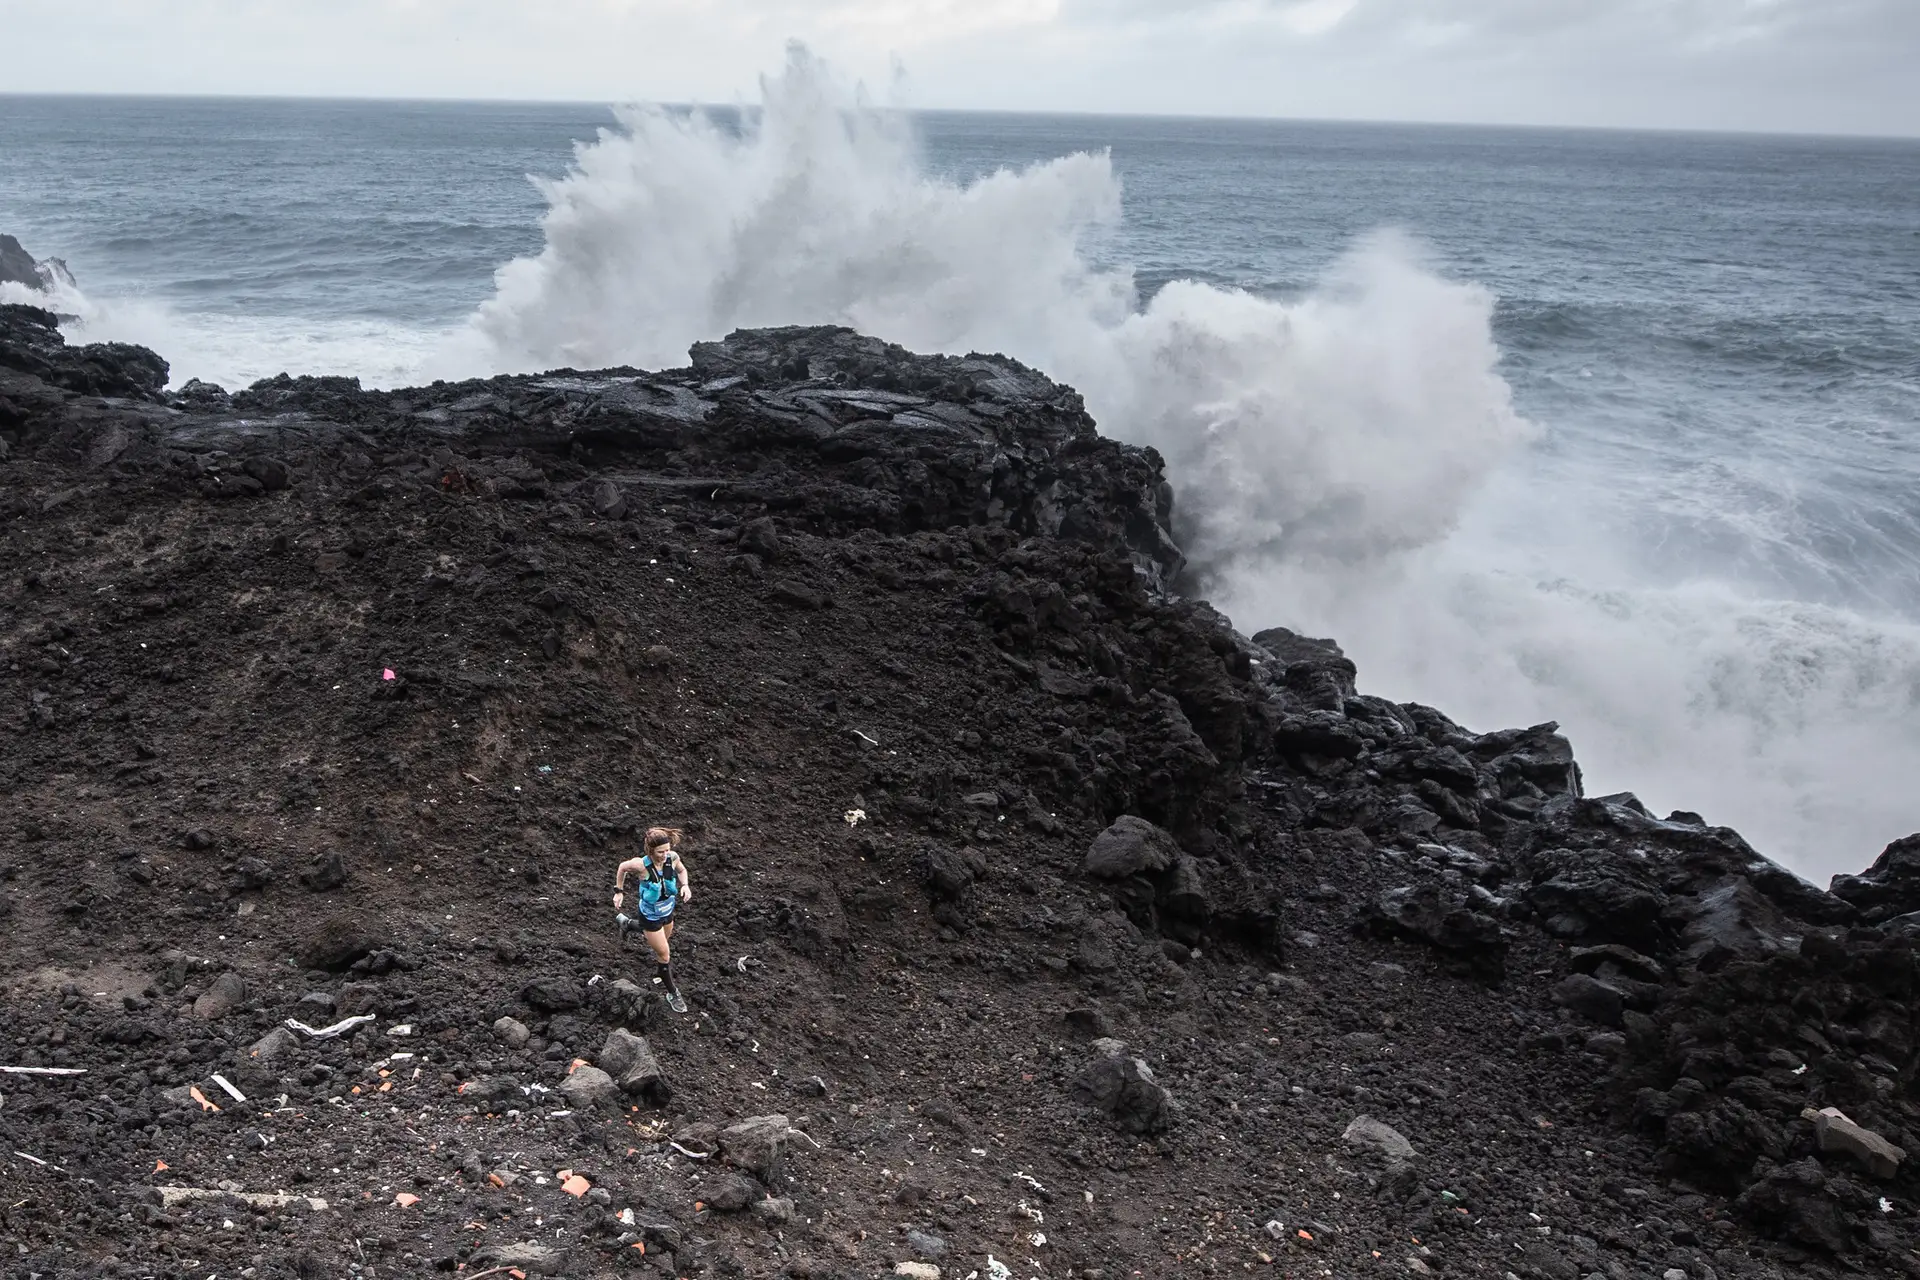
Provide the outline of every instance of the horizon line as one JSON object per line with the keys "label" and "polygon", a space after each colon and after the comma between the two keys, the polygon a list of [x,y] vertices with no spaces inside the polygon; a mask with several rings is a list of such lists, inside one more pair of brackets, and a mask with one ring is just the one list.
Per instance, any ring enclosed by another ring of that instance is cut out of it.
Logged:
{"label": "horizon line", "polygon": [[[1488,120],[1423,120],[1374,117],[1278,115],[1270,116],[1199,112],[1162,112],[881,105],[872,109],[915,115],[990,115],[1084,119],[1151,120],[1261,124],[1337,125],[1659,135],[1849,141],[1920,142],[1920,133],[1886,133],[1664,125],[1571,124]],[[759,110],[759,103],[708,101],[669,102],[640,98],[490,98],[447,95],[393,96],[358,94],[270,94],[235,92],[0,91],[0,99],[70,99],[293,103],[351,103],[405,105],[595,107],[609,109],[640,104],[678,110]]]}

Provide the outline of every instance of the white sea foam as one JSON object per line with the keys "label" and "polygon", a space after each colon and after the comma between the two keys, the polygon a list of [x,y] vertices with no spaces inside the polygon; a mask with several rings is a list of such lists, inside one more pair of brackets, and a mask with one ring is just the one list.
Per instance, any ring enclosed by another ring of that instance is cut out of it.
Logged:
{"label": "white sea foam", "polygon": [[444,331],[408,327],[371,319],[314,319],[298,316],[260,316],[184,311],[152,298],[81,289],[70,280],[58,281],[45,293],[16,284],[0,284],[0,302],[19,302],[50,309],[67,318],[61,329],[69,343],[124,342],[145,346],[162,354],[170,364],[170,385],[176,388],[196,378],[234,389],[280,373],[358,375],[368,387],[392,387],[417,383],[427,362],[447,341]]}
{"label": "white sea foam", "polygon": [[1920,770],[1920,626],[1785,600],[1716,578],[1648,584],[1603,534],[1579,469],[1541,466],[1500,375],[1485,291],[1441,276],[1406,239],[1381,234],[1359,242],[1309,295],[1286,302],[1180,281],[1139,306],[1130,273],[1092,266],[1087,247],[1119,218],[1120,188],[1106,155],[1079,154],[958,185],[926,177],[901,119],[858,106],[811,57],[797,50],[740,131],[688,114],[633,107],[550,184],[543,252],[500,269],[496,292],[438,359],[465,371],[682,362],[687,345],[739,326],[840,322],[923,351],[1004,350],[1079,388],[1107,433],[1162,449],[1181,496],[1191,547],[1212,593],[1246,631],[1277,623],[1341,638],[1373,691],[1434,703],[1481,729],[1558,717],[1574,740],[1594,789],[1635,789],[1653,805],[1699,809],[1813,878],[1862,865],[1887,841],[1920,826],[1908,779]]}

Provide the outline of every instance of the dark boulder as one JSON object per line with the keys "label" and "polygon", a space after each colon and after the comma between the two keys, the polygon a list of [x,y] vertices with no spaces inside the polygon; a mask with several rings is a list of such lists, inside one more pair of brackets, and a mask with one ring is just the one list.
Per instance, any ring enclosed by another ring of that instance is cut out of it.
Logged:
{"label": "dark boulder", "polygon": [[1890,843],[1865,872],[1855,875],[1835,875],[1830,882],[1831,893],[1865,912],[1870,919],[1882,919],[1920,911],[1920,832]]}
{"label": "dark boulder", "polygon": [[1160,909],[1170,918],[1196,925],[1204,925],[1212,917],[1212,901],[1199,861],[1183,856],[1174,863],[1165,877],[1159,896]]}
{"label": "dark boulder", "polygon": [[1286,628],[1271,628],[1254,634],[1253,642],[1272,655],[1289,703],[1304,710],[1340,711],[1348,698],[1355,697],[1357,668],[1334,640],[1305,637]]}
{"label": "dark boulder", "polygon": [[[1124,1131],[1145,1136],[1160,1133],[1171,1127],[1175,1117],[1175,1108],[1170,1094],[1154,1080],[1153,1072],[1142,1059],[1127,1055],[1122,1047],[1118,1047],[1085,1067],[1072,1083],[1070,1091],[1075,1100],[1092,1105],[1113,1118]],[[1104,1042],[1105,1047],[1114,1047],[1114,1042]]]}
{"label": "dark boulder", "polygon": [[16,283],[38,291],[45,291],[45,282],[41,275],[38,262],[11,234],[0,234],[0,283]]}
{"label": "dark boulder", "polygon": [[987,874],[987,860],[979,850],[969,846],[957,850],[943,845],[930,845],[921,852],[920,875],[932,897],[939,902],[960,903],[965,901],[973,885]]}
{"label": "dark boulder", "polygon": [[1529,905],[1542,916],[1546,930],[1558,937],[1599,943],[1616,942],[1639,951],[1662,950],[1666,934],[1661,917],[1668,904],[1668,896],[1640,877],[1633,865],[1600,853],[1563,851],[1562,869],[1530,887],[1524,894]]}
{"label": "dark boulder", "polygon": [[78,394],[157,401],[170,375],[167,361],[146,348],[114,342],[71,348],[58,330],[59,318],[50,311],[17,304],[0,304],[0,366],[36,376],[49,385]]}
{"label": "dark boulder", "polygon": [[736,1213],[746,1209],[766,1193],[756,1182],[734,1173],[724,1178],[716,1188],[706,1195],[704,1203],[707,1208],[722,1213]]}
{"label": "dark boulder", "polygon": [[316,892],[323,892],[343,886],[350,879],[350,873],[343,857],[338,851],[330,850],[321,854],[300,877],[302,883],[308,888]]}
{"label": "dark boulder", "polygon": [[1132,815],[1124,815],[1116,820],[1094,840],[1087,853],[1083,868],[1087,874],[1103,879],[1120,879],[1139,874],[1156,874],[1168,870],[1183,855],[1180,846],[1171,834],[1142,818]]}
{"label": "dark boulder", "polygon": [[557,1012],[580,1008],[585,1001],[580,985],[573,979],[561,976],[545,976],[529,982],[521,991],[521,999],[530,1006],[545,1012]]}
{"label": "dark boulder", "polygon": [[1273,742],[1275,749],[1288,756],[1317,756],[1343,760],[1356,758],[1366,750],[1364,736],[1356,725],[1339,712],[1324,710],[1311,710],[1282,717],[1275,724]]}
{"label": "dark boulder", "polygon": [[1621,1027],[1625,1004],[1622,993],[1614,987],[1586,974],[1575,973],[1568,976],[1555,985],[1551,994],[1555,1003],[1592,1022],[1609,1027]]}
{"label": "dark boulder", "polygon": [[1743,877],[1732,877],[1703,891],[1686,906],[1687,919],[1680,935],[1686,961],[1709,972],[1737,959],[1752,959],[1793,950],[1799,931]]}
{"label": "dark boulder", "polygon": [[304,943],[298,954],[298,959],[303,968],[332,971],[344,970],[360,959],[388,944],[384,933],[364,918],[353,914],[342,914],[328,918]]}
{"label": "dark boulder", "polygon": [[763,561],[772,562],[779,558],[781,551],[781,543],[775,523],[771,517],[761,517],[745,523],[740,532],[738,546],[741,551],[760,557]]}
{"label": "dark boulder", "polygon": [[1365,921],[1375,932],[1418,940],[1467,963],[1474,970],[1490,977],[1503,973],[1508,941],[1497,920],[1471,907],[1466,897],[1448,892],[1435,884],[1391,889],[1380,894],[1366,913]]}
{"label": "dark boulder", "polygon": [[1581,796],[1581,777],[1570,742],[1558,732],[1557,722],[1545,722],[1525,729],[1512,729],[1484,735],[1473,742],[1469,752],[1475,759],[1483,761],[1494,776],[1503,795],[1521,794],[1528,785],[1547,795]]}
{"label": "dark boulder", "polygon": [[506,1076],[493,1076],[467,1083],[461,1089],[461,1098],[485,1107],[499,1107],[517,1105],[527,1097],[527,1090],[516,1079]]}
{"label": "dark boulder", "polygon": [[1785,1155],[1788,1141],[1781,1125],[1737,1100],[1725,1097],[1704,1111],[1680,1111],[1666,1119],[1664,1155],[1680,1173],[1707,1186],[1731,1187],[1762,1157],[1777,1160]]}
{"label": "dark boulder", "polygon": [[1808,1158],[1770,1170],[1739,1194],[1735,1208],[1764,1233],[1832,1254],[1847,1252],[1853,1241],[1853,1232],[1842,1204],[1832,1193],[1827,1177],[1816,1159]]}
{"label": "dark boulder", "polygon": [[1668,976],[1665,967],[1649,957],[1622,945],[1609,943],[1598,945],[1572,948],[1568,954],[1569,966],[1576,972],[1593,975],[1610,966],[1619,971],[1630,974],[1642,981],[1652,983],[1664,982]]}

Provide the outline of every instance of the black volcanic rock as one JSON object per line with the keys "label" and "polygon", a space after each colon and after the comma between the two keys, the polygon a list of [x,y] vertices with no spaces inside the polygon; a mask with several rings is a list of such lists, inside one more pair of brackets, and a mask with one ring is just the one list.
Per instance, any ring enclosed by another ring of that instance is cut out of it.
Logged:
{"label": "black volcanic rock", "polygon": [[1831,893],[1866,912],[1869,919],[1881,919],[1920,911],[1920,833],[1890,843],[1867,870],[1857,875],[1836,875],[1831,882]]}
{"label": "black volcanic rock", "polygon": [[36,290],[44,290],[45,284],[39,272],[37,260],[11,234],[0,234],[0,283],[17,283]]}
{"label": "black volcanic rock", "polygon": [[[0,370],[13,370],[60,389],[87,395],[157,400],[168,379],[168,363],[146,348],[120,343],[103,343],[70,348],[58,329],[59,317],[44,309],[17,304],[0,304]],[[5,415],[10,388],[0,381],[0,415]]]}

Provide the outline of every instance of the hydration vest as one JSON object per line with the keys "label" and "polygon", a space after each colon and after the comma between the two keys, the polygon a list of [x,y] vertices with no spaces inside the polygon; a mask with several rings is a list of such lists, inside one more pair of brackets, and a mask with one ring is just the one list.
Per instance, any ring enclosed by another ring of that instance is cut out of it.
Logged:
{"label": "hydration vest", "polygon": [[665,866],[656,866],[650,856],[644,856],[638,887],[637,909],[647,919],[657,921],[671,917],[677,903],[679,885],[678,858],[670,853],[664,860]]}

